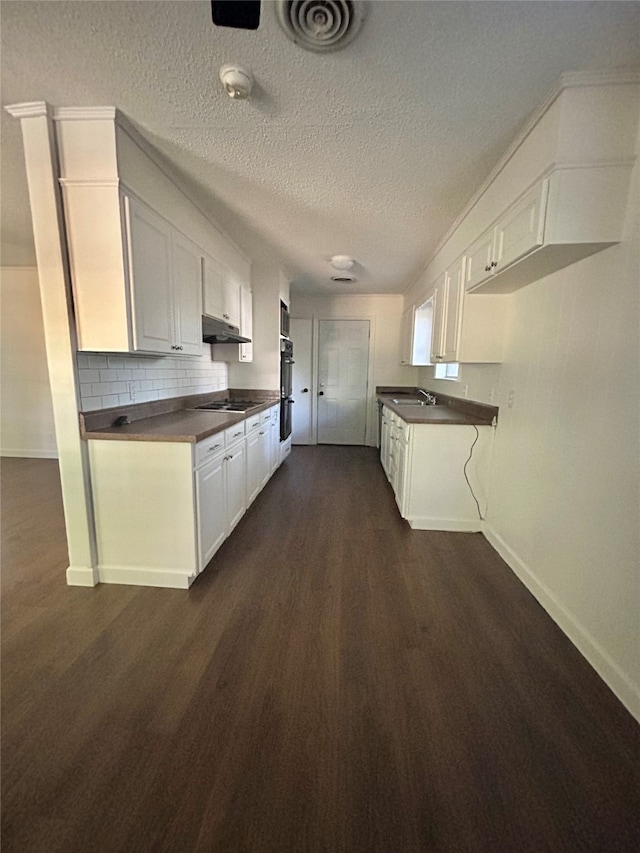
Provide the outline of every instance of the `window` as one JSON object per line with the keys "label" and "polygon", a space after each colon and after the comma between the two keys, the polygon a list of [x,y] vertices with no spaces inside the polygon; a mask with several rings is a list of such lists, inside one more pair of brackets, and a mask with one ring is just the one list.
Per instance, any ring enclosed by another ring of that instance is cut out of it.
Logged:
{"label": "window", "polygon": [[434,378],[439,379],[459,380],[459,363],[447,363],[445,364],[437,364],[435,367],[435,371]]}

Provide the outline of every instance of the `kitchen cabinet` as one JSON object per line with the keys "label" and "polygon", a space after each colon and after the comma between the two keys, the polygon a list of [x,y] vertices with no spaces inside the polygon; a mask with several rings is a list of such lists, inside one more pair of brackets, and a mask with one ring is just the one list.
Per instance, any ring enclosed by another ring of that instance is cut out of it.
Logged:
{"label": "kitchen cabinet", "polygon": [[104,582],[187,588],[204,568],[243,516],[249,504],[266,484],[281,461],[277,404],[197,443],[125,440],[88,440],[95,519],[99,578]]}
{"label": "kitchen cabinet", "polygon": [[436,364],[453,362],[474,363],[499,363],[502,359],[509,297],[499,295],[481,296],[465,293],[465,257],[461,256],[448,270],[441,274],[434,284],[432,300],[433,312],[431,346],[431,362]]}
{"label": "kitchen cabinet", "polygon": [[553,168],[505,210],[491,227],[469,246],[465,252],[466,263],[465,288],[467,292],[498,293],[511,292],[620,241],[623,235],[631,165],[618,163],[599,163],[591,165]]}
{"label": "kitchen cabinet", "polygon": [[199,355],[202,350],[201,334],[202,294],[201,263],[199,249],[168,222],[134,197],[110,187],[100,188],[73,185],[64,187],[70,261],[79,350],[182,355]]}
{"label": "kitchen cabinet", "polygon": [[[414,529],[477,531],[482,530],[482,523],[465,477],[464,469],[467,462],[467,475],[481,506],[485,505],[493,432],[490,426],[439,424],[410,424],[383,406],[383,437],[381,443],[381,461],[393,490],[400,513]],[[468,464],[471,446],[476,437],[476,428],[479,436]],[[386,418],[388,426],[388,445],[384,435]]]}
{"label": "kitchen cabinet", "polygon": [[129,264],[129,281],[133,322],[133,351],[185,355],[200,355],[202,348],[201,309],[201,259],[199,250],[185,237],[147,207],[127,196],[123,196],[126,225],[126,247]]}
{"label": "kitchen cabinet", "polygon": [[430,350],[432,314],[431,302],[417,307],[412,307],[403,312],[401,324],[401,349],[400,364],[405,365],[420,366],[430,364]]}
{"label": "kitchen cabinet", "polygon": [[408,365],[412,364],[412,359],[414,327],[414,307],[411,307],[404,312],[401,319],[400,342],[400,365]]}
{"label": "kitchen cabinet", "polygon": [[240,295],[241,285],[237,278],[221,263],[208,255],[203,256],[203,313],[224,321],[240,329],[241,321],[241,310]]}
{"label": "kitchen cabinet", "polygon": [[[214,344],[212,350],[213,359],[217,361],[235,361],[247,363],[253,361],[253,342],[241,344]],[[253,305],[252,292],[247,285],[243,285],[239,288],[240,308],[240,317],[239,326],[240,334],[252,340],[253,336],[253,316],[252,309]]]}
{"label": "kitchen cabinet", "polygon": [[548,188],[548,181],[544,180],[540,182],[509,208],[493,227],[486,232],[465,252],[466,260],[466,273],[465,290],[471,290],[502,271],[508,266],[543,244],[544,226]]}

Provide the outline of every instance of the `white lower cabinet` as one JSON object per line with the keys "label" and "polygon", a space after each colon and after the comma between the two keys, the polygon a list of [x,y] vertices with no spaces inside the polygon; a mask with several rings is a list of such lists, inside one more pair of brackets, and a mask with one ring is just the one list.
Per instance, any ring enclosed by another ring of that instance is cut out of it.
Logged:
{"label": "white lower cabinet", "polygon": [[[465,477],[465,470],[483,514],[486,507],[486,488],[493,436],[493,427],[449,424],[409,424],[385,406],[383,412],[381,444],[381,463],[392,487],[401,516],[415,529],[462,531],[480,531],[482,526],[477,507]],[[467,463],[471,448],[476,436],[476,428],[479,436],[474,448],[471,460]]]}
{"label": "white lower cabinet", "polygon": [[[89,440],[89,445],[99,578],[101,582],[180,588],[188,588],[199,572],[203,570],[243,516],[248,506],[273,473],[273,434],[278,432],[278,407],[273,408],[240,422],[194,445],[186,442],[114,440]],[[254,435],[258,452],[254,455],[251,450]],[[251,422],[257,426],[246,434]]]}

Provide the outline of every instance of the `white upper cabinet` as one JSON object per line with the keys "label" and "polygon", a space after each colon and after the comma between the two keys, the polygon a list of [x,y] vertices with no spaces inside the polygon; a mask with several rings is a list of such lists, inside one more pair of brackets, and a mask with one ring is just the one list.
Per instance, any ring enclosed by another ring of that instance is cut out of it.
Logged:
{"label": "white upper cabinet", "polygon": [[[207,312],[236,326],[240,323],[240,285],[250,274],[250,262],[197,207],[162,164],[155,151],[117,110],[110,108],[60,109],[56,121],[66,233],[69,252],[79,350],[91,351],[126,352],[178,355],[199,355],[202,351],[202,329],[203,297],[208,301]],[[211,265],[201,262],[204,255],[211,259]]]}
{"label": "white upper cabinet", "polygon": [[431,348],[431,362],[436,363],[462,362],[467,363],[497,363],[502,361],[508,297],[499,295],[490,297],[465,293],[465,258],[461,257],[434,282],[432,296],[433,314]]}
{"label": "white upper cabinet", "polygon": [[509,208],[493,227],[484,232],[466,251],[466,273],[465,288],[470,291],[499,273],[543,244],[548,181],[544,180],[538,184],[522,198]]}
{"label": "white upper cabinet", "polygon": [[201,308],[202,279],[201,274],[201,258],[199,250],[161,218],[139,202],[124,195],[123,199],[126,225],[125,253],[128,258],[128,282],[133,323],[133,339],[129,351],[183,355],[199,355],[202,349]]}
{"label": "white upper cabinet", "polygon": [[241,290],[242,284],[238,276],[234,275],[220,262],[205,254],[203,262],[203,312],[207,315],[223,321],[236,327],[241,327]]}
{"label": "white upper cabinet", "polygon": [[460,335],[462,322],[464,291],[464,258],[460,258],[452,268],[447,271],[446,292],[446,306],[442,339],[442,361],[458,362]]}
{"label": "white upper cabinet", "polygon": [[[175,345],[172,270],[172,234],[169,225],[150,211],[126,197],[124,201],[127,230],[126,245],[129,263],[129,277],[132,293],[133,345],[129,348],[134,351],[170,353]],[[76,281],[77,288],[82,286],[82,277],[79,282],[77,270]]]}

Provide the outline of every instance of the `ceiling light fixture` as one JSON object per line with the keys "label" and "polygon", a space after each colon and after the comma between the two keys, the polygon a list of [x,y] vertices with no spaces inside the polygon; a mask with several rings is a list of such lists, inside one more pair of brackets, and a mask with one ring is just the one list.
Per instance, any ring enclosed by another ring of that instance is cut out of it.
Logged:
{"label": "ceiling light fixture", "polygon": [[237,100],[244,100],[248,98],[251,92],[253,84],[253,77],[250,72],[238,66],[228,64],[221,67],[219,75],[225,90],[230,98]]}
{"label": "ceiling light fixture", "polygon": [[350,274],[343,274],[341,275],[332,275],[331,278],[332,281],[338,283],[352,283],[356,281],[356,277]]}
{"label": "ceiling light fixture", "polygon": [[354,264],[354,260],[351,256],[345,255],[334,255],[330,261],[331,264],[334,269],[342,271],[346,271],[351,270]]}

